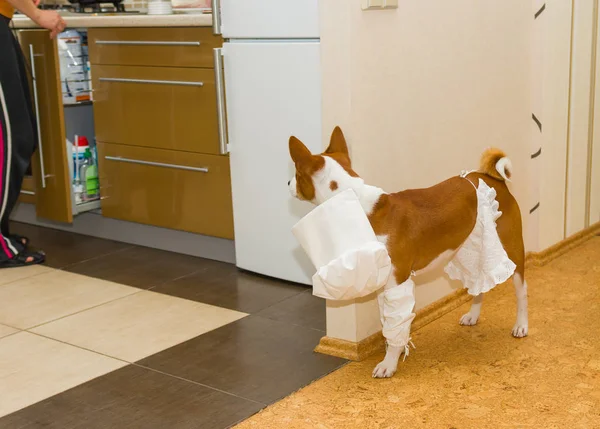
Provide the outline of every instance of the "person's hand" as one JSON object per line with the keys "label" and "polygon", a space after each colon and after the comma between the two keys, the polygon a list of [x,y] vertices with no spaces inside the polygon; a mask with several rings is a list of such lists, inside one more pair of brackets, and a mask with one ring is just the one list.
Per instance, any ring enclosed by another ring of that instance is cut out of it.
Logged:
{"label": "person's hand", "polygon": [[60,15],[56,11],[44,10],[38,10],[38,12],[33,19],[36,24],[43,28],[50,30],[50,38],[54,38],[65,29],[66,25],[64,21]]}
{"label": "person's hand", "polygon": [[37,7],[38,7],[41,1],[42,0],[33,0],[34,5]]}

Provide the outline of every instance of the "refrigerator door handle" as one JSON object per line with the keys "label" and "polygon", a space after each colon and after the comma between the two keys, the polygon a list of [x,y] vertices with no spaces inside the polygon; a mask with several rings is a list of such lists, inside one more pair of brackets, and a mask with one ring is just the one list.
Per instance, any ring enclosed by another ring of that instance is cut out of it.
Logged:
{"label": "refrigerator door handle", "polygon": [[213,30],[213,34],[216,35],[220,35],[222,34],[221,25],[221,4],[220,0],[212,0],[212,10]]}
{"label": "refrigerator door handle", "polygon": [[219,147],[221,156],[229,153],[228,146],[228,138],[226,114],[224,77],[223,60],[223,55],[222,48],[214,48],[213,52],[214,64],[217,110],[218,115]]}

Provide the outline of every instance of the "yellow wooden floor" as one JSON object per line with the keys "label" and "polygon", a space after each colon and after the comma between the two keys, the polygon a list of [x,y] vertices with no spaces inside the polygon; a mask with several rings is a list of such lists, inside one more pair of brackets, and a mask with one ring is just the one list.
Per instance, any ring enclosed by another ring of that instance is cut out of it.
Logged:
{"label": "yellow wooden floor", "polygon": [[532,269],[528,272],[530,314],[528,338],[515,340],[510,334],[516,311],[512,284],[501,285],[485,296],[481,319],[476,327],[463,327],[458,324],[459,318],[468,308],[468,304],[427,325],[412,336],[417,347],[391,380],[371,379],[372,368],[382,357],[376,356],[364,362],[352,363],[275,404],[237,427],[241,428],[324,428],[447,428],[463,429],[470,428],[600,428],[600,238],[594,238],[544,267]]}

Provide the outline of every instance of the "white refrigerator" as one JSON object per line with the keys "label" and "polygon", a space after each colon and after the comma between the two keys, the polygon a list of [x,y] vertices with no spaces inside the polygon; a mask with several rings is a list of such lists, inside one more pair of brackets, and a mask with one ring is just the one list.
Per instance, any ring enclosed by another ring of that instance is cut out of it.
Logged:
{"label": "white refrigerator", "polygon": [[318,0],[213,0],[214,32],[222,35],[224,39],[223,49],[215,51],[215,67],[220,68],[222,60],[221,92],[217,81],[220,116],[221,145],[230,154],[235,236],[236,262],[238,267],[252,272],[299,283],[310,284],[314,268],[291,233],[292,226],[312,208],[308,203],[295,200],[289,194],[287,183],[295,172],[288,151],[288,140],[291,135],[297,136],[314,152],[322,152],[321,131],[321,87]]}

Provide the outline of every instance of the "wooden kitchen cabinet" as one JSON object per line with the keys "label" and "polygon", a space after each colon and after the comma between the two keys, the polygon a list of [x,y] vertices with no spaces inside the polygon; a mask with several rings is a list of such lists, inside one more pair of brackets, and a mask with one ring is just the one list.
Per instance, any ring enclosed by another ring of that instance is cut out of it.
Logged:
{"label": "wooden kitchen cabinet", "polygon": [[154,28],[97,28],[89,30],[89,46],[90,60],[92,64],[143,66],[151,66],[209,68],[213,68],[213,49],[222,46],[222,38],[212,34],[212,27],[160,28]]}
{"label": "wooden kitchen cabinet", "polygon": [[94,92],[94,114],[99,152],[102,210],[103,216],[225,238],[233,238],[233,215],[228,156],[220,143],[214,67],[214,48],[221,46],[221,38],[212,35],[211,28],[160,29],[154,28],[133,28],[129,29],[90,29],[88,35]]}
{"label": "wooden kitchen cabinet", "polygon": [[[33,158],[33,175],[23,183],[21,201],[35,202],[38,217],[71,224],[74,215],[101,207],[103,216],[118,219],[224,238],[233,239],[233,217],[229,160],[219,136],[213,53],[213,48],[221,45],[221,39],[212,35],[211,28],[109,28],[87,30],[91,65],[93,102],[64,105],[63,101],[57,44],[45,30],[18,30],[18,38],[35,77],[31,83],[37,105],[41,142],[40,149]],[[66,138],[82,135],[97,143],[101,200],[76,204],[73,189],[73,157]]]}
{"label": "wooden kitchen cabinet", "polygon": [[100,179],[103,198],[102,211],[105,216],[147,224],[225,238],[233,239],[233,221],[229,163],[227,157],[104,143],[98,143],[98,152],[102,162]]}
{"label": "wooden kitchen cabinet", "polygon": [[35,200],[37,216],[59,222],[72,222],[71,190],[65,142],[66,137],[64,121],[57,47],[55,42],[49,38],[49,32],[44,30],[19,30],[18,36],[30,73],[30,85],[40,133],[38,149],[32,159],[32,178],[26,179],[23,190],[24,199]]}
{"label": "wooden kitchen cabinet", "polygon": [[165,67],[148,67],[96,65],[93,70],[94,110],[96,129],[96,137],[99,141],[149,147],[213,154],[220,154],[214,74],[213,69]]}

